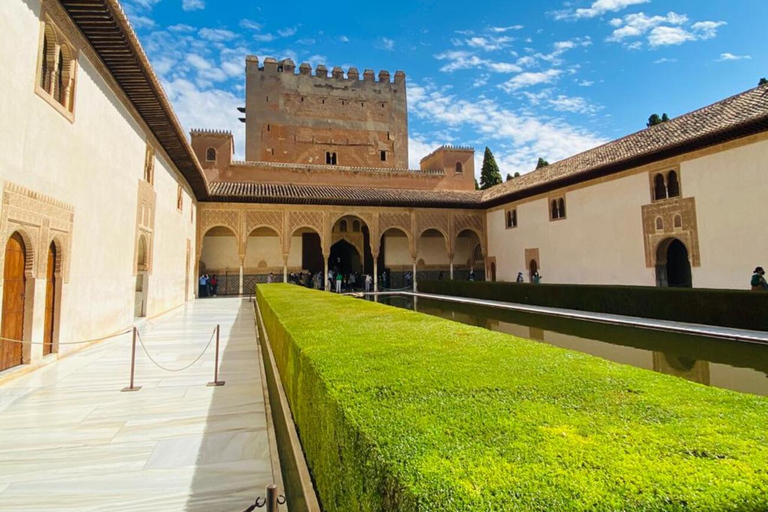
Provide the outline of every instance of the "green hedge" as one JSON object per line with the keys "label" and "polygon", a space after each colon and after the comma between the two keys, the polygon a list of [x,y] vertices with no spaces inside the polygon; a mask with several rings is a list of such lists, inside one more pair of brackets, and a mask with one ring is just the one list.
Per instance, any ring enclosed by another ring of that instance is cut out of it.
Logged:
{"label": "green hedge", "polygon": [[419,281],[419,292],[458,296],[525,304],[676,321],[763,331],[768,331],[768,293],[734,290],[692,289],[620,286],[542,284],[454,281]]}
{"label": "green hedge", "polygon": [[540,343],[366,301],[281,284],[258,286],[258,300],[311,472],[325,512],[394,511],[768,511],[768,399],[704,386]]}

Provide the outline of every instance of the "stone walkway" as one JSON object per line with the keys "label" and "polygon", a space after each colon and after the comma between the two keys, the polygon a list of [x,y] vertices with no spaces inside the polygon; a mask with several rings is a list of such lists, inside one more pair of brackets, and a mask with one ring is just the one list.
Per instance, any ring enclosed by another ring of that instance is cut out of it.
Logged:
{"label": "stone walkway", "polygon": [[137,353],[136,384],[143,387],[139,392],[125,393],[119,391],[128,385],[130,362],[130,334],[88,349],[0,386],[0,511],[134,511],[239,512],[264,493],[265,486],[280,479],[273,437],[267,426],[260,360],[251,303],[238,299],[215,299],[195,302],[142,326],[143,339],[150,353],[162,365],[177,369],[193,361],[205,346],[216,323],[221,324],[221,351],[220,380],[227,381],[223,387],[207,387],[213,378],[214,344],[197,364],[182,373],[162,371],[150,362],[139,346]]}

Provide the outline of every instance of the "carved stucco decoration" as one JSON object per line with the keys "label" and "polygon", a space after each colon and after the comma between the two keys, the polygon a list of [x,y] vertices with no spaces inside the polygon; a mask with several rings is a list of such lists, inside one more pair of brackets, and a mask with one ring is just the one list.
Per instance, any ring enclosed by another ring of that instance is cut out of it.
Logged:
{"label": "carved stucco decoration", "polygon": [[154,239],[154,234],[156,203],[156,193],[151,184],[144,180],[140,180],[138,187],[137,209],[135,231],[135,245],[133,275],[137,275],[138,271],[139,243],[140,238],[144,236],[147,245],[146,250],[147,273],[151,274],[153,265]]}
{"label": "carved stucco decoration", "polygon": [[275,231],[280,239],[282,241],[283,231],[283,211],[246,211],[245,226],[244,236],[247,238],[255,229],[262,227],[267,227]]}
{"label": "carved stucco decoration", "polygon": [[658,252],[660,244],[671,239],[677,239],[684,243],[689,253],[690,262],[693,267],[701,267],[701,260],[699,246],[695,198],[678,198],[660,201],[652,204],[642,206],[642,211],[645,255],[647,268],[651,268],[657,266]]}
{"label": "carved stucco decoration", "polygon": [[47,251],[51,243],[55,244],[58,256],[57,268],[53,270],[65,283],[69,282],[74,211],[73,207],[56,199],[6,181],[3,188],[2,209],[0,216],[0,273],[4,267],[5,248],[8,240],[14,232],[19,232],[24,241],[27,253],[26,262],[26,273],[28,277],[45,279],[47,271]]}

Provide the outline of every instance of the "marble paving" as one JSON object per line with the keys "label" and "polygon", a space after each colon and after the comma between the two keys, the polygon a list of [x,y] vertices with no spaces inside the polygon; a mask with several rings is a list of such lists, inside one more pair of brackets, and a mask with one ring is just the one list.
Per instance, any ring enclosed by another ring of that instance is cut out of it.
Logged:
{"label": "marble paving", "polygon": [[146,347],[159,364],[176,370],[195,360],[206,344],[216,324],[221,324],[220,380],[227,381],[224,387],[207,387],[208,382],[213,380],[214,344],[196,365],[180,373],[158,369],[138,346],[137,353],[136,384],[143,387],[139,392],[124,393],[120,390],[128,385],[131,348],[130,335],[99,345],[0,385],[0,511],[143,511],[238,512],[246,508],[274,480],[252,303],[235,299],[199,300],[140,327]]}

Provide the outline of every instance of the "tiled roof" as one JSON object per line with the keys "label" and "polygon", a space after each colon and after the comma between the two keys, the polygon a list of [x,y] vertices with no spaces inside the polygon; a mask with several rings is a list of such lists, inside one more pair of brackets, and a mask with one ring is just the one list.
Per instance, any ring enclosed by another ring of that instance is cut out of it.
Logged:
{"label": "tiled roof", "polygon": [[458,208],[477,209],[483,207],[480,203],[481,193],[473,191],[430,191],[418,190],[306,185],[222,182],[210,182],[211,195],[210,200],[220,202],[280,203],[287,204],[344,205],[419,207]]}
{"label": "tiled roof", "polygon": [[571,157],[486,190],[483,195],[483,203],[487,206],[493,206],[575,183],[625,170],[737,138],[768,130],[768,86],[761,86],[698,110]]}

